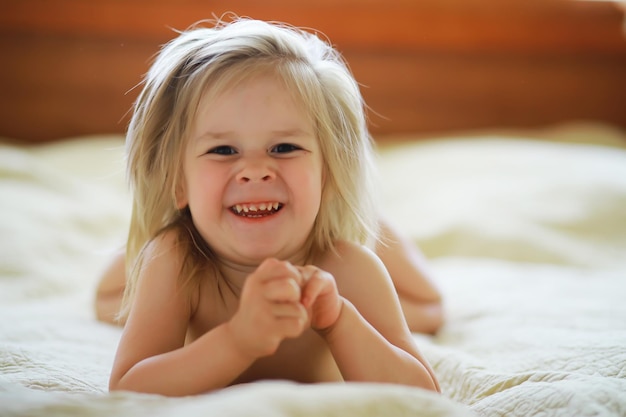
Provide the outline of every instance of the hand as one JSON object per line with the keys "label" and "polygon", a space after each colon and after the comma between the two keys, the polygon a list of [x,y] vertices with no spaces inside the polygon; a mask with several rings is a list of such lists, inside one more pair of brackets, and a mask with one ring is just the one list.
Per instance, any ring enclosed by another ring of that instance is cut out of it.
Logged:
{"label": "hand", "polygon": [[343,299],[339,295],[334,277],[329,273],[311,265],[298,268],[304,279],[302,290],[301,304],[307,309],[310,317],[311,327],[318,332],[324,332],[333,326],[339,318],[343,304]]}
{"label": "hand", "polygon": [[267,259],[247,278],[243,287],[238,309],[228,324],[237,344],[244,353],[251,356],[255,359],[275,353],[284,338],[294,338],[299,336],[308,325],[308,315],[306,310],[300,302],[301,296],[301,286],[304,282],[301,272],[288,262],[284,262],[273,259]]}

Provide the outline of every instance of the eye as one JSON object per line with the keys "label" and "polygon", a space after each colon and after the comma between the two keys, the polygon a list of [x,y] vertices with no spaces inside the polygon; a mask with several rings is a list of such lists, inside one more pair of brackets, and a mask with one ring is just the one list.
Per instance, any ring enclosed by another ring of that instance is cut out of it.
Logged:
{"label": "eye", "polygon": [[302,150],[302,148],[296,145],[288,143],[282,143],[271,147],[270,152],[274,153],[283,154],[292,152],[300,150]]}
{"label": "eye", "polygon": [[236,154],[237,152],[234,148],[230,146],[222,145],[223,146],[218,146],[210,149],[206,152],[209,154],[214,154],[228,156]]}

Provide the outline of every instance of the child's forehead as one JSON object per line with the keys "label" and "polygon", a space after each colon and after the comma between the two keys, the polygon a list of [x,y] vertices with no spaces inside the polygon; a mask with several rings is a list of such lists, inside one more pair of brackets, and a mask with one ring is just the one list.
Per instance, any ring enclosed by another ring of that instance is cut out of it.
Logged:
{"label": "child's forehead", "polygon": [[262,102],[281,101],[286,104],[288,108],[285,116],[292,113],[292,109],[312,123],[314,119],[314,112],[307,99],[298,87],[273,72],[262,72],[255,74],[249,74],[243,77],[234,77],[229,79],[207,84],[199,98],[195,111],[194,119],[206,112],[230,105],[234,102],[240,105],[250,102],[257,103]]}
{"label": "child's forehead", "polygon": [[302,93],[299,89],[296,81],[276,71],[261,68],[248,71],[244,69],[228,74],[221,74],[206,82],[202,89],[201,100],[199,105],[206,105],[219,100],[225,96],[238,92],[248,90],[261,84],[271,84],[273,88],[277,91],[281,90],[289,93],[294,101],[298,104],[302,104],[305,100]]}
{"label": "child's forehead", "polygon": [[313,113],[304,98],[294,93],[287,83],[274,74],[263,73],[238,79],[232,79],[227,83],[219,83],[207,87],[199,102],[194,116],[191,121],[192,137],[204,136],[208,132],[215,136],[228,134],[234,136],[238,133],[255,131],[259,133],[270,132],[299,132],[303,134],[315,136],[315,125]]}

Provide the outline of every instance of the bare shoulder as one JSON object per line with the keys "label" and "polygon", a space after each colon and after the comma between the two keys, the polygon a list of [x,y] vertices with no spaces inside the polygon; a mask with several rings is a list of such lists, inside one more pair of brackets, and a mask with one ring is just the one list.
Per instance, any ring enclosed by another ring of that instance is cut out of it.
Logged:
{"label": "bare shoulder", "polygon": [[178,242],[177,231],[169,230],[159,235],[149,242],[143,250],[141,263],[134,267],[139,268],[134,299],[135,304],[141,303],[147,306],[154,305],[167,301],[173,307],[172,303],[180,303],[188,298],[184,291],[180,287],[180,276],[183,258]]}
{"label": "bare shoulder", "polygon": [[180,275],[183,271],[184,251],[180,244],[177,230],[167,230],[157,236],[145,245],[137,264],[132,267],[136,269],[134,277],[134,287],[129,295],[129,301],[128,315],[125,327],[127,331],[132,332],[143,333],[143,329],[154,327],[170,328],[170,332],[183,335],[197,303],[197,293],[188,286],[184,285],[184,278]]}
{"label": "bare shoulder", "polygon": [[144,250],[142,264],[137,266],[139,271],[131,301],[129,313],[119,345],[111,377],[115,382],[135,364],[146,358],[170,351],[183,346],[191,312],[190,293],[181,290],[179,277],[182,260],[176,232],[164,232],[146,245]]}
{"label": "bare shoulder", "polygon": [[331,251],[323,256],[318,266],[334,276],[339,293],[350,301],[361,310],[369,309],[375,297],[378,301],[373,305],[384,306],[391,306],[388,308],[395,308],[395,304],[399,303],[391,278],[380,258],[371,250],[365,246],[349,242],[341,241],[336,244],[336,251]]}
{"label": "bare shoulder", "polygon": [[402,346],[406,351],[416,352],[400,306],[399,300],[390,276],[382,262],[374,252],[365,246],[347,242],[338,242],[336,252],[326,254],[318,266],[334,276],[339,293],[353,304],[364,318],[391,342],[397,346]]}
{"label": "bare shoulder", "polygon": [[325,253],[320,260],[319,267],[331,273],[335,278],[340,289],[345,286],[356,280],[361,283],[364,281],[374,280],[391,281],[385,267],[379,257],[371,250],[365,246],[350,242],[342,241],[336,242],[336,250]]}
{"label": "bare shoulder", "polygon": [[147,243],[147,244],[144,250],[144,258],[146,262],[152,262],[162,258],[170,262],[174,261],[176,264],[180,265],[181,253],[179,250],[178,241],[178,232],[174,230],[166,230]]}
{"label": "bare shoulder", "polygon": [[342,264],[348,263],[356,261],[376,262],[380,261],[375,252],[363,245],[346,241],[337,241],[335,244],[335,251],[329,251],[323,255],[323,261],[334,262]]}

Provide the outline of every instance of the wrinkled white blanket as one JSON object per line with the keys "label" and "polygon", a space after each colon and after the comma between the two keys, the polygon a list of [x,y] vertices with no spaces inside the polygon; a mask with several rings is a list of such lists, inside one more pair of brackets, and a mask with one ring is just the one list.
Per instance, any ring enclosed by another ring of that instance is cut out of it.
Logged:
{"label": "wrinkled white blanket", "polygon": [[626,209],[626,136],[603,126],[572,126],[543,134],[544,138],[487,135],[405,143],[381,148],[382,195],[387,216],[418,242],[428,257],[445,298],[447,323],[436,337],[414,336],[437,372],[444,392],[440,396],[412,388],[378,384],[335,384],[301,385],[285,382],[259,382],[201,396],[178,398],[107,392],[108,374],[121,330],[95,321],[91,304],[97,276],[107,259],[124,241],[129,212],[128,195],[123,178],[122,141],[120,137],[91,137],[36,147],[1,145],[0,155],[0,416],[139,416],[143,415],[304,416],[470,416],[596,415],[607,416],[626,415]]}

